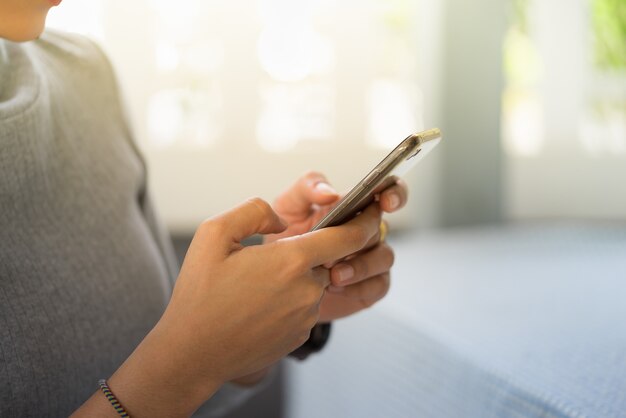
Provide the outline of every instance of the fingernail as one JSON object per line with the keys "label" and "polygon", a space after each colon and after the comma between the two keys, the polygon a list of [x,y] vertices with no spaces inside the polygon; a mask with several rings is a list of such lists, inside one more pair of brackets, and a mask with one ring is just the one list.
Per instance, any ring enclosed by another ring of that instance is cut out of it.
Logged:
{"label": "fingernail", "polygon": [[331,293],[342,293],[345,289],[345,287],[330,285],[327,288],[327,290]]}
{"label": "fingernail", "polygon": [[389,197],[389,202],[391,210],[392,209],[396,209],[399,207],[400,203],[400,197],[396,194],[392,193]]}
{"label": "fingernail", "polygon": [[331,186],[326,183],[322,182],[315,184],[315,189],[321,193],[327,195],[337,195],[337,193]]}
{"label": "fingernail", "polygon": [[339,264],[334,267],[335,272],[336,271],[339,278],[339,282],[341,283],[353,278],[354,274],[354,270],[352,266],[348,264]]}

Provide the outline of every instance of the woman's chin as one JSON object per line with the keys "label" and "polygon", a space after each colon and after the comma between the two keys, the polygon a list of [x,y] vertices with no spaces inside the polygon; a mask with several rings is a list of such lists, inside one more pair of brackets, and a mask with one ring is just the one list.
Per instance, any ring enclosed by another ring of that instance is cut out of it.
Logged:
{"label": "woman's chin", "polygon": [[36,16],[28,16],[27,18],[19,19],[13,19],[10,25],[0,28],[0,37],[15,42],[24,42],[37,39],[43,32],[45,28],[45,24],[47,15],[47,10],[45,13],[41,13]]}

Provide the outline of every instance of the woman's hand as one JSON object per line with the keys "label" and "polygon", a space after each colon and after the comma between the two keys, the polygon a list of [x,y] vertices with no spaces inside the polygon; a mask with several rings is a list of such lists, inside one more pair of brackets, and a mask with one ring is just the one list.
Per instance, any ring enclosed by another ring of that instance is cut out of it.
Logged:
{"label": "woman's hand", "polygon": [[[386,244],[381,242],[378,232],[364,248],[353,254],[343,261],[335,265],[336,260],[327,264],[331,268],[331,277],[332,285],[327,288],[320,307],[320,322],[326,322],[350,315],[370,306],[382,298],[388,291],[390,284],[389,272],[394,260],[393,250]],[[286,191],[278,197],[274,205],[275,210],[288,224],[287,229],[278,234],[266,236],[266,241],[271,241],[282,237],[302,234],[308,231],[329,212],[335,203],[340,199],[340,195],[332,189],[324,176],[320,173],[310,172],[299,179]],[[381,195],[378,204],[384,212],[395,212],[406,204],[408,194],[406,185],[400,180],[397,184],[384,191]]]}
{"label": "woman's hand", "polygon": [[[286,226],[268,204],[259,199],[253,199],[232,210],[205,222],[198,228],[185,259],[171,299],[161,320],[109,381],[112,390],[131,415],[161,417],[188,416],[225,382],[254,374],[285,356],[307,340],[311,329],[320,319],[319,303],[330,280],[329,269],[320,266],[359,251],[377,234],[380,214],[376,206],[369,207],[361,216],[342,226],[277,240],[267,244],[245,247],[239,242],[254,233],[277,234],[286,231]],[[95,394],[76,416],[98,416],[90,406],[101,406],[104,398]]]}

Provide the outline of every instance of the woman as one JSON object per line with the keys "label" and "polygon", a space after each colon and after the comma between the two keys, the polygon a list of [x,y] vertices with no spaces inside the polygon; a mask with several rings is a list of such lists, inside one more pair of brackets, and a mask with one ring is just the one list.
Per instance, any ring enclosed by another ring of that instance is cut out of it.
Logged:
{"label": "woman", "polygon": [[[239,401],[249,388],[262,380],[272,365],[308,340],[312,328],[371,306],[387,293],[393,252],[380,238],[381,211],[394,212],[406,203],[406,187],[400,183],[384,193],[380,200],[347,225],[306,233],[339,197],[320,173],[308,173],[278,198],[273,208],[260,199],[252,199],[231,210],[204,222],[197,230],[180,272],[172,261],[171,250],[155,216],[146,187],[145,168],[125,121],[113,72],[101,51],[87,39],[53,32],[42,34],[47,13],[60,0],[0,0],[0,416],[41,416],[112,417],[122,415],[158,417],[189,416],[201,407],[203,412],[222,410]],[[243,248],[240,240],[257,233],[266,234],[264,245]]]}

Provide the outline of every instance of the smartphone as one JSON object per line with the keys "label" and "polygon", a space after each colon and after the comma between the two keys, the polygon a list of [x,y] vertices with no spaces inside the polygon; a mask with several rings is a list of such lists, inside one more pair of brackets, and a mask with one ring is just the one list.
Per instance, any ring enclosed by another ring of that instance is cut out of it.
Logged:
{"label": "smartphone", "polygon": [[412,134],[405,139],[384,158],[380,163],[337,203],[333,209],[310,230],[314,231],[323,228],[342,224],[353,218],[375,200],[378,195],[396,182],[399,177],[405,174],[431,151],[441,140],[441,133],[439,129],[434,128],[418,133]]}

